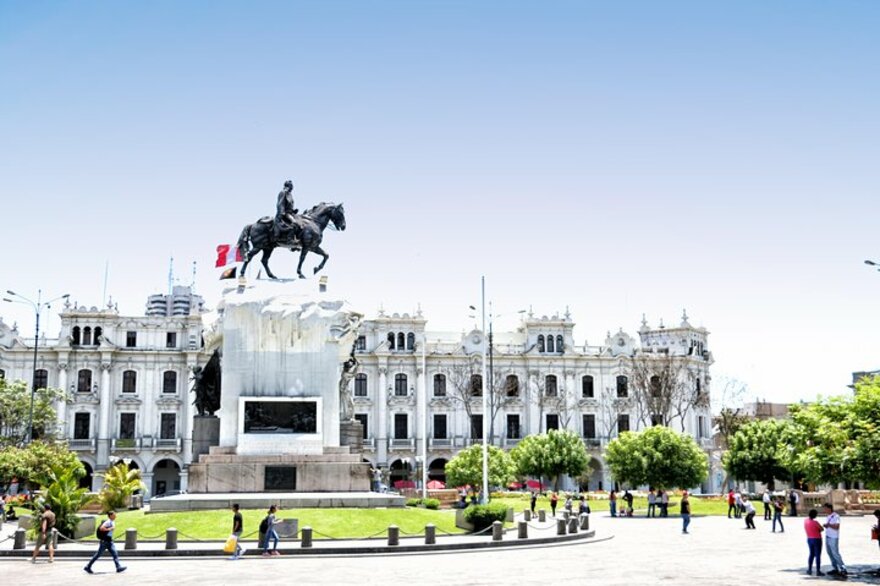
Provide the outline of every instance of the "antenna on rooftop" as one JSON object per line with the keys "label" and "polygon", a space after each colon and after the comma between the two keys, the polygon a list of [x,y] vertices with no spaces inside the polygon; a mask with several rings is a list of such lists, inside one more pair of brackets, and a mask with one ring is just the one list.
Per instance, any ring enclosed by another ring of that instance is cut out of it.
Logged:
{"label": "antenna on rooftop", "polygon": [[195,294],[195,287],[197,268],[197,262],[193,260],[192,267],[192,279],[190,288],[192,294]]}
{"label": "antenna on rooftop", "polygon": [[103,289],[102,302],[102,307],[106,306],[107,298],[107,291],[109,271],[109,260],[105,260],[105,268]]}
{"label": "antenna on rooftop", "polygon": [[168,284],[168,293],[169,297],[172,293],[173,287],[173,256],[171,256],[169,260]]}

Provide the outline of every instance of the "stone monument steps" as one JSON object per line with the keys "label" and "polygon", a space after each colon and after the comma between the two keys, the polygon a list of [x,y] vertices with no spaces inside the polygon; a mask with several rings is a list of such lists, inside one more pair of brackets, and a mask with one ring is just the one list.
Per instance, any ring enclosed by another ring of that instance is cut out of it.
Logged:
{"label": "stone monument steps", "polygon": [[342,453],[338,454],[315,454],[299,455],[295,454],[283,455],[245,455],[223,454],[203,454],[199,456],[198,464],[242,464],[251,463],[274,464],[293,464],[311,462],[358,464],[362,461],[359,455],[355,454]]}

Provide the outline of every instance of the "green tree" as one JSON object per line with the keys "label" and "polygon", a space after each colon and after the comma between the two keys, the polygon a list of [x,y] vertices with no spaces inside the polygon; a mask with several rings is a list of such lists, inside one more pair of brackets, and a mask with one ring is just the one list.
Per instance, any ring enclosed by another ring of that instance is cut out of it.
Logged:
{"label": "green tree", "polygon": [[125,508],[128,504],[127,499],[138,490],[144,490],[145,486],[141,479],[141,470],[130,468],[126,462],[121,462],[113,466],[109,467],[103,475],[103,486],[99,494],[98,499],[102,507],[103,512]]}
{"label": "green tree", "polygon": [[[31,403],[30,386],[23,381],[9,381],[0,378],[0,448],[11,445],[21,445],[27,437]],[[34,436],[49,439],[54,435],[54,430],[57,423],[57,415],[53,405],[56,401],[69,399],[67,393],[61,389],[51,388],[40,388],[34,394],[33,418]]]}
{"label": "green tree", "polygon": [[880,451],[880,377],[863,378],[856,386],[853,397],[838,397],[823,399],[810,404],[791,405],[790,409],[792,425],[786,429],[783,440],[789,446],[782,454],[782,460],[789,469],[799,470],[805,480],[816,483],[835,483],[858,480],[872,487],[880,486],[880,459],[877,455]]}
{"label": "green tree", "polygon": [[42,504],[49,504],[56,517],[56,527],[62,535],[72,538],[79,521],[76,515],[82,507],[91,502],[93,498],[87,488],[80,488],[79,481],[85,472],[81,464],[79,465],[59,465],[49,471],[45,479],[43,495],[40,500]]}
{"label": "green tree", "polygon": [[[482,464],[482,445],[474,444],[460,452],[448,462],[445,469],[448,486],[455,487],[467,485],[477,488],[482,486],[483,477]],[[509,455],[503,450],[491,444],[488,448],[488,461],[489,483],[490,487],[504,487],[515,478],[515,467]]]}
{"label": "green tree", "polygon": [[625,432],[610,442],[605,453],[605,460],[612,474],[617,481],[634,487],[644,485],[667,489],[676,487],[689,488],[697,485],[704,481],[708,474],[708,458],[690,435],[681,434],[662,426],[655,426],[640,432]]}
{"label": "green tree", "polygon": [[520,475],[537,477],[541,479],[545,476],[554,480],[554,488],[558,489],[559,479],[561,475],[565,474],[575,478],[579,476],[588,468],[589,458],[582,440],[577,434],[570,430],[551,430],[546,433],[527,436],[511,451],[511,456]]}
{"label": "green tree", "polygon": [[75,453],[70,451],[66,444],[51,442],[35,441],[24,447],[10,446],[0,450],[0,482],[7,481],[17,477],[20,481],[27,481],[31,484],[42,486],[48,483],[57,469],[76,468],[80,476],[85,475],[85,470]]}
{"label": "green tree", "polygon": [[787,447],[784,442],[784,436],[787,428],[792,424],[788,421],[769,419],[767,420],[757,420],[745,423],[728,439],[728,449],[723,456],[722,463],[726,471],[731,477],[741,480],[760,481],[772,488],[776,479],[791,479],[791,472],[784,464],[785,451]]}

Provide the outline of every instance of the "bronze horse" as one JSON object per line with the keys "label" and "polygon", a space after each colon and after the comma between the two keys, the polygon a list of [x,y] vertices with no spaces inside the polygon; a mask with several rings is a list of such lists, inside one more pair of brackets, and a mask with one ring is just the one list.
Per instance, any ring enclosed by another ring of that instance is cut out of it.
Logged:
{"label": "bronze horse", "polygon": [[295,217],[299,233],[296,239],[286,239],[270,217],[264,218],[243,228],[238,243],[238,248],[244,260],[240,273],[242,278],[249,263],[257,253],[262,251],[261,263],[270,279],[277,279],[268,266],[268,261],[275,248],[286,248],[292,251],[300,250],[300,256],[296,274],[301,278],[305,278],[301,269],[305,258],[308,252],[313,252],[323,257],[321,263],[314,269],[314,273],[321,271],[330,256],[320,247],[323,236],[323,232],[330,222],[340,231],[344,231],[346,226],[343,204],[320,203],[305,213]]}

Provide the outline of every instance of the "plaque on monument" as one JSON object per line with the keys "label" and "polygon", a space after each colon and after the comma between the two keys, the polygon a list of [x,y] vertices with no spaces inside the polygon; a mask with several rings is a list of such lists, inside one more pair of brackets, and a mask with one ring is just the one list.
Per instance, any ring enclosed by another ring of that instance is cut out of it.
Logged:
{"label": "plaque on monument", "polygon": [[296,491],[296,466],[270,466],[266,465],[264,469],[264,491]]}
{"label": "plaque on monument", "polygon": [[317,403],[313,401],[267,401],[247,400],[244,404],[244,433],[252,434],[259,433],[280,434],[284,433],[303,434],[313,434],[317,432]]}

